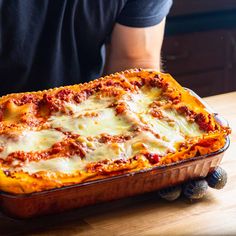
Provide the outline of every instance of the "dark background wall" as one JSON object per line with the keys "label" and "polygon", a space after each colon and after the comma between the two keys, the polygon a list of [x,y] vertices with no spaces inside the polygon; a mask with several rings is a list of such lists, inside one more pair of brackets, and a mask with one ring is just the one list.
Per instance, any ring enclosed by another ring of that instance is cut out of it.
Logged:
{"label": "dark background wall", "polygon": [[207,96],[236,90],[236,0],[174,0],[172,9],[167,19],[166,30],[162,53],[164,71],[172,74],[174,78],[178,80],[183,86],[191,88],[201,96]]}

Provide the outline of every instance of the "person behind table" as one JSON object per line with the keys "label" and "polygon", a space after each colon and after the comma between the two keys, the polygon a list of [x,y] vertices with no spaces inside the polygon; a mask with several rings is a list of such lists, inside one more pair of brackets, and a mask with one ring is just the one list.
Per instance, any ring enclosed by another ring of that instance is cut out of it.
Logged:
{"label": "person behind table", "polygon": [[165,19],[172,4],[172,0],[54,0],[0,0],[0,13],[1,17],[0,38],[0,95],[16,92],[39,90],[66,85],[90,81],[102,75],[131,68],[154,68],[160,71],[160,54],[164,31]]}

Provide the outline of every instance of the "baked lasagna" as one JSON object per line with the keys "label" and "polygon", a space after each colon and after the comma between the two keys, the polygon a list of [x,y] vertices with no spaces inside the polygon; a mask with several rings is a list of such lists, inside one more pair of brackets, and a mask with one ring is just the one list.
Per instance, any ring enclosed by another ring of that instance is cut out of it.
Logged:
{"label": "baked lasagna", "polygon": [[163,166],[189,158],[214,152],[222,148],[225,144],[225,139],[229,132],[229,128],[221,125],[214,119],[214,115],[209,113],[201,102],[178,84],[170,75],[148,70],[133,69],[104,77],[88,83],[51,89],[37,92],[11,94],[0,98],[0,190],[16,194],[36,192],[80,183],[136,171],[152,169],[157,166]]}

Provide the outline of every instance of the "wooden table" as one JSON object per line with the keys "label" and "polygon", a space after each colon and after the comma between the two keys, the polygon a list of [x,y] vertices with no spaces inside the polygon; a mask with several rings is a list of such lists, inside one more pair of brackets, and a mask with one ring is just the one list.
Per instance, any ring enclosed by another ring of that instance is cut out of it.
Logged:
{"label": "wooden table", "polygon": [[64,235],[68,236],[73,235],[172,235],[236,235],[236,148],[235,144],[236,136],[236,92],[205,98],[205,100],[229,121],[230,125],[233,130],[231,137],[231,145],[224,157],[221,165],[228,173],[229,178],[226,187],[222,190],[209,189],[208,193],[204,199],[192,203],[183,198],[170,203],[158,198],[156,193],[151,193],[135,197],[76,210],[61,214],[23,221],[15,220],[7,217],[0,214],[0,235]]}

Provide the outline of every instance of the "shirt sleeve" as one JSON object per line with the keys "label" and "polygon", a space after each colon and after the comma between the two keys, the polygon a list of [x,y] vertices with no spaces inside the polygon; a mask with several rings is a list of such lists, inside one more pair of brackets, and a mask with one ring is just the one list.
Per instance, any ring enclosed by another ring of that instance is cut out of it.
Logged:
{"label": "shirt sleeve", "polygon": [[167,15],[172,5],[172,0],[128,0],[119,15],[117,19],[117,22],[123,25],[133,27],[147,27],[155,25],[160,23]]}

